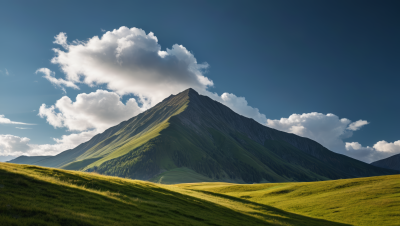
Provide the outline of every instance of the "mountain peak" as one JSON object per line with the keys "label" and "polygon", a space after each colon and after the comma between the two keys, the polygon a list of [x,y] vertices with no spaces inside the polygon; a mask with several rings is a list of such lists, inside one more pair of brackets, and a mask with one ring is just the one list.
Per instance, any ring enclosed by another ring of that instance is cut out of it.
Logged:
{"label": "mountain peak", "polygon": [[188,96],[199,96],[199,93],[192,88],[189,88],[185,90],[180,93]]}

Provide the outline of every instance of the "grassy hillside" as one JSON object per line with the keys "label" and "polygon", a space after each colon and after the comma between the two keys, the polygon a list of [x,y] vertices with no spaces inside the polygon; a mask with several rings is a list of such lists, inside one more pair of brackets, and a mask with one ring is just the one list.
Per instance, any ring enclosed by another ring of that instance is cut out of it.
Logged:
{"label": "grassy hillside", "polygon": [[258,209],[268,209],[270,206],[286,211],[314,218],[319,218],[351,225],[383,225],[387,226],[392,225],[400,225],[400,175],[392,175],[390,176],[382,176],[362,178],[325,181],[319,182],[275,183],[262,184],[242,185],[222,183],[210,183],[188,184],[175,185],[184,194],[190,191],[195,191],[199,194],[205,194],[211,199],[216,198],[220,198],[237,203],[237,206],[243,205],[254,206],[255,211],[250,209],[241,211],[242,213],[257,214],[262,214],[263,211]]}
{"label": "grassy hillside", "polygon": [[264,223],[260,220],[235,211],[217,204],[162,188],[152,183],[98,175],[91,173],[44,168],[35,166],[0,163],[0,225],[64,225],[68,226],[75,225],[259,225]]}
{"label": "grassy hillside", "polygon": [[[305,225],[309,226],[330,225],[334,226],[345,225],[397,225],[400,221],[400,175],[317,182],[297,183],[277,183],[242,185],[217,182],[173,185],[165,185],[88,173],[5,163],[0,163],[0,221],[2,225],[171,225]],[[175,170],[176,175],[191,173],[186,168],[181,171]]]}

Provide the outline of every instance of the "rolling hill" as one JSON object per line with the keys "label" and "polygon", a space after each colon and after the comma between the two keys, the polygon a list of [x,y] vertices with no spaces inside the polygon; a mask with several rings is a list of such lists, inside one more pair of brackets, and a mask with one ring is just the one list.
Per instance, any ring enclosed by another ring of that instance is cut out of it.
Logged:
{"label": "rolling hill", "polygon": [[396,175],[314,182],[269,183],[263,184],[233,184],[220,182],[167,185],[82,172],[7,163],[0,163],[0,225],[150,225],[269,225],[302,226],[389,225],[398,225],[400,218],[398,211],[400,207],[400,175]]}
{"label": "rolling hill", "polygon": [[[174,183],[212,181],[219,181],[241,183],[302,181],[314,181],[394,174],[398,171],[379,168],[331,151],[312,140],[266,127],[252,119],[239,115],[224,105],[205,96],[199,95],[194,89],[188,89],[176,95],[172,95],[152,108],[97,135],[87,142],[73,149],[65,151],[56,156],[43,159],[30,164],[49,167],[94,172],[102,174],[158,182],[167,184]],[[13,163],[25,163],[15,159]]]}

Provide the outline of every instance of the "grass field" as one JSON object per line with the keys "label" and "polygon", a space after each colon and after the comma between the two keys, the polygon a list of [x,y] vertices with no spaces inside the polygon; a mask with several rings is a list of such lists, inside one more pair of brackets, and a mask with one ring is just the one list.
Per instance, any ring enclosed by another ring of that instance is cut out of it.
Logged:
{"label": "grass field", "polygon": [[163,185],[149,182],[112,177],[89,173],[6,163],[0,163],[0,225],[400,225],[400,175],[304,183],[275,183],[245,185],[213,182],[172,185]]}

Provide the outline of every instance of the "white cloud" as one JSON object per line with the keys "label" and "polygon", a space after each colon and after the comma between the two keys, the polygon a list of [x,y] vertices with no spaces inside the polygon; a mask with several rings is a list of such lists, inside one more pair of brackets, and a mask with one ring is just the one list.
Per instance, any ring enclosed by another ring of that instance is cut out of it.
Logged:
{"label": "white cloud", "polygon": [[297,114],[293,114],[288,118],[282,118],[279,120],[273,120],[267,119],[267,126],[283,131],[296,134],[300,136],[306,137],[316,141],[332,151],[346,155],[368,163],[382,159],[398,153],[400,153],[400,141],[389,143],[385,141],[379,141],[372,147],[367,146],[365,147],[357,142],[344,142],[343,140],[352,136],[354,131],[358,130],[363,126],[370,123],[364,120],[360,120],[353,122],[345,118],[340,119],[339,117],[333,114],[325,114],[313,112],[314,113]]}
{"label": "white cloud", "polygon": [[377,151],[390,154],[391,155],[395,154],[400,153],[400,140],[396,141],[392,143],[388,142],[383,140],[378,142],[373,146]]}
{"label": "white cloud", "polygon": [[24,137],[22,138],[17,136],[9,135],[0,135],[0,155],[12,155],[14,156],[21,155],[28,152],[30,149],[30,145],[29,147],[28,143],[31,139]]}
{"label": "white cloud", "polygon": [[48,155],[55,155],[61,152],[75,147],[82,143],[87,141],[97,134],[97,131],[93,130],[91,131],[87,131],[75,134],[63,135],[61,139],[54,138],[55,144],[45,144],[41,145],[37,144],[30,144],[30,139],[25,137],[20,137],[12,135],[0,135],[0,156],[6,156],[10,155],[15,156],[25,155],[29,156]]}
{"label": "white cloud", "polygon": [[67,38],[67,37],[66,33],[62,32],[60,32],[57,36],[53,37],[55,38],[55,41],[52,43],[58,44],[62,46],[66,49],[68,49]]}
{"label": "white cloud", "polygon": [[78,133],[74,133],[67,135],[63,135],[60,139],[54,138],[55,144],[31,144],[29,138],[10,135],[0,135],[0,156],[13,155],[13,156],[24,155],[32,156],[41,155],[55,155],[63,151],[74,148],[80,144],[89,140],[97,134],[102,132],[106,129],[132,117],[143,111],[138,105],[135,99],[131,98],[125,104],[121,102],[119,94],[103,90],[96,90],[98,91],[87,94],[84,93],[77,95],[75,103],[69,97],[65,96],[58,100],[55,105],[48,107],[43,104],[39,110],[39,116],[46,118],[49,124],[55,127],[62,127],[72,131],[79,131]]}
{"label": "white cloud", "polygon": [[358,120],[358,121],[351,123],[348,127],[349,130],[355,131],[359,130],[362,126],[369,124],[370,123],[364,120]]}
{"label": "white cloud", "polygon": [[55,78],[55,73],[50,70],[47,68],[40,68],[35,72],[36,74],[39,73],[39,72],[44,74],[43,78],[47,79],[49,81],[54,85],[61,88],[64,92],[65,93],[67,92],[63,86],[69,87],[75,89],[79,89],[79,87],[72,82],[71,81],[67,81],[61,78]]}
{"label": "white cloud", "polygon": [[329,149],[336,152],[343,153],[345,149],[343,139],[351,137],[353,133],[349,126],[351,122],[349,119],[343,118],[341,119],[337,116],[333,114],[325,114],[315,112],[311,113],[297,114],[293,114],[288,118],[282,118],[279,120],[274,120],[268,119],[266,126],[277,129],[283,131],[296,134],[300,136],[307,137],[314,140],[318,142]]}
{"label": "white cloud", "polygon": [[181,45],[173,45],[171,49],[161,50],[157,37],[151,32],[147,34],[142,30],[137,28],[132,28],[122,27],[115,30],[106,32],[102,37],[95,36],[86,41],[76,41],[70,44],[67,44],[65,33],[60,33],[56,38],[55,43],[62,45],[66,50],[54,49],[56,56],[51,60],[53,64],[58,64],[66,75],[66,80],[76,83],[82,82],[91,86],[99,84],[106,84],[108,89],[112,90],[121,95],[126,94],[133,94],[139,97],[141,101],[146,102],[149,106],[153,106],[160,101],[171,94],[175,94],[185,89],[190,87],[201,90],[213,85],[212,81],[203,76],[203,71],[208,66],[206,63],[198,64],[196,59],[191,52]]}
{"label": "white cloud", "polygon": [[75,103],[69,97],[65,96],[58,100],[55,105],[48,107],[43,103],[39,110],[39,116],[46,119],[48,123],[56,128],[65,127],[72,131],[84,131],[94,129],[99,132],[101,132],[108,128],[132,117],[143,111],[145,109],[139,107],[135,99],[131,98],[124,104],[120,101],[120,96],[116,93],[103,90],[96,90],[98,91],[87,94],[84,93],[77,95]]}
{"label": "white cloud", "polygon": [[201,93],[208,96],[213,99],[222,103],[230,108],[237,113],[247,117],[252,118],[259,122],[259,123],[264,124],[268,121],[265,115],[260,113],[258,108],[254,108],[248,105],[248,103],[244,97],[238,97],[235,95],[231,93],[224,93],[220,96],[217,94],[206,91],[201,92]]}
{"label": "white cloud", "polygon": [[15,127],[15,128],[24,130],[26,129],[30,129],[32,128],[22,127]]}
{"label": "white cloud", "polygon": [[12,121],[10,119],[6,118],[5,119],[5,115],[0,115],[0,124],[13,124],[28,125],[36,125],[34,124],[20,122]]}
{"label": "white cloud", "polygon": [[99,132],[95,130],[90,130],[92,131],[84,131],[79,133],[75,133],[67,135],[62,135],[61,139],[53,138],[53,140],[57,143],[55,144],[41,144],[43,145],[31,144],[30,146],[31,148],[28,154],[33,156],[38,155],[55,155],[63,151],[74,148],[80,144],[85,142],[89,140]]}
{"label": "white cloud", "polygon": [[400,153],[400,140],[392,143],[383,140],[378,142],[371,147],[368,146],[364,147],[362,145],[357,142],[346,143],[346,147],[347,153],[350,156],[369,163],[375,161],[389,157],[396,154]]}
{"label": "white cloud", "polygon": [[8,76],[9,76],[9,72],[6,68],[5,70],[5,74]]}
{"label": "white cloud", "polygon": [[229,93],[225,93],[220,96],[206,90],[214,85],[212,80],[203,75],[208,67],[207,63],[198,63],[194,55],[183,46],[176,44],[170,49],[162,50],[157,38],[152,32],[147,34],[142,29],[121,27],[112,31],[108,31],[100,37],[95,36],[85,41],[77,40],[68,45],[65,32],[57,35],[54,43],[62,45],[66,50],[54,49],[56,55],[51,62],[60,66],[66,76],[66,80],[75,83],[83,83],[93,86],[100,84],[106,84],[108,89],[112,90],[120,95],[129,94],[135,94],[144,109],[148,109],[170,95],[178,93],[188,88],[193,88],[200,93],[207,95],[247,117],[252,117],[261,123],[266,123],[266,116],[259,113],[258,109],[250,107],[245,99]]}

